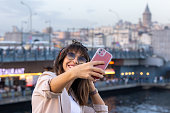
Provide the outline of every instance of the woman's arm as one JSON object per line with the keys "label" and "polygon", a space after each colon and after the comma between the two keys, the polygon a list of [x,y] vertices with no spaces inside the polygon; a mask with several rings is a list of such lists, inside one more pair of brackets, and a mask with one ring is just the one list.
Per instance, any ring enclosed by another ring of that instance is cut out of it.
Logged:
{"label": "woman's arm", "polygon": [[57,76],[51,80],[50,85],[51,91],[55,93],[61,93],[65,86],[71,81],[75,79],[73,75],[72,77],[70,72],[65,72],[63,73],[58,76]]}
{"label": "woman's arm", "polygon": [[83,63],[85,64],[78,65],[63,73],[57,76],[51,80],[50,85],[51,91],[55,93],[61,93],[64,88],[68,84],[74,80],[78,78],[87,79],[92,80],[90,81],[95,81],[95,79],[91,76],[93,76],[97,77],[102,78],[104,73],[104,70],[94,67],[94,65],[98,65],[103,64],[105,63],[101,61],[92,61],[94,62]]}

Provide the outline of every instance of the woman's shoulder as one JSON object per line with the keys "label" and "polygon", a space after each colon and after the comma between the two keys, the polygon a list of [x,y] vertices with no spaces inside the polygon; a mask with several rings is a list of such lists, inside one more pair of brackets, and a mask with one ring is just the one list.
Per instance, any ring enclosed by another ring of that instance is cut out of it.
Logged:
{"label": "woman's shoulder", "polygon": [[43,74],[39,76],[41,77],[50,77],[51,78],[56,77],[56,73],[48,71],[46,71],[42,73]]}
{"label": "woman's shoulder", "polygon": [[55,76],[56,78],[56,74],[52,72],[48,71],[46,71],[42,73],[38,78],[37,83],[39,83],[47,80],[50,81],[51,81],[51,78],[52,80]]}

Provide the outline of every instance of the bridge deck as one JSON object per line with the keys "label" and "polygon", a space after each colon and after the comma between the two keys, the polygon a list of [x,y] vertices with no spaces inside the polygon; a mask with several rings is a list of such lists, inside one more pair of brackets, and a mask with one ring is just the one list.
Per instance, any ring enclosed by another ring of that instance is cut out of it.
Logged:
{"label": "bridge deck", "polygon": [[[58,54],[60,50],[58,49],[37,49],[28,50],[22,49],[10,49],[4,50],[0,48],[0,61],[3,62],[11,62],[32,61],[39,61],[50,60],[54,60]],[[130,51],[114,50],[108,50],[111,54],[112,52],[113,59],[144,59],[148,57],[148,56],[152,56],[153,52],[151,50],[143,51]],[[89,54],[91,58],[94,54],[96,50],[92,50],[94,51],[89,51]]]}

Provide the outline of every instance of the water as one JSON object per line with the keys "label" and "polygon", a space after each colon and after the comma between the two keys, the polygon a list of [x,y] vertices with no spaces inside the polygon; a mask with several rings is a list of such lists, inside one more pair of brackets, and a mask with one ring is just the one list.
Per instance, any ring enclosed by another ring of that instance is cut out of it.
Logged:
{"label": "water", "polygon": [[109,113],[170,113],[170,91],[165,90],[161,90],[156,89],[152,90],[145,90],[133,92],[126,92],[122,94],[113,94],[104,98],[105,103],[109,106]]}
{"label": "water", "polygon": [[31,102],[30,101],[28,102],[23,102],[15,104],[11,104],[0,106],[0,113],[31,113]]}
{"label": "water", "polygon": [[[109,113],[170,113],[170,91],[164,90],[160,90],[156,89],[152,90],[139,90],[131,89],[133,90],[129,90],[121,92],[114,91],[110,92],[105,92],[107,93],[102,94],[102,98],[103,97],[105,102],[109,107]],[[31,102],[24,102],[26,103],[15,104],[4,106],[0,106],[0,113],[31,113]]]}

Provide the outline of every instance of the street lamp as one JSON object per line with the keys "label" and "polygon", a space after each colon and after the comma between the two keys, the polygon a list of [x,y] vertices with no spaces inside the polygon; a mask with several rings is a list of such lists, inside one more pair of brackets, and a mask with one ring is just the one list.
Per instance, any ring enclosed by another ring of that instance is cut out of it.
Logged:
{"label": "street lamp", "polygon": [[94,28],[92,28],[92,51],[94,48]]}
{"label": "street lamp", "polygon": [[52,31],[51,22],[50,20],[48,21],[46,21],[44,22],[49,24],[49,27],[47,27],[47,31],[49,35],[49,52],[51,52],[51,35]]}
{"label": "street lamp", "polygon": [[24,3],[23,1],[19,2],[23,5],[24,5],[29,9],[30,15],[30,31],[32,34],[32,11],[29,5]]}
{"label": "street lamp", "polygon": [[23,24],[27,24],[27,21],[21,21],[21,45],[23,48],[24,40],[24,36],[22,35],[24,35],[23,31],[24,33]]}
{"label": "street lamp", "polygon": [[21,21],[21,32],[24,32],[24,24],[27,24],[27,21]]}

